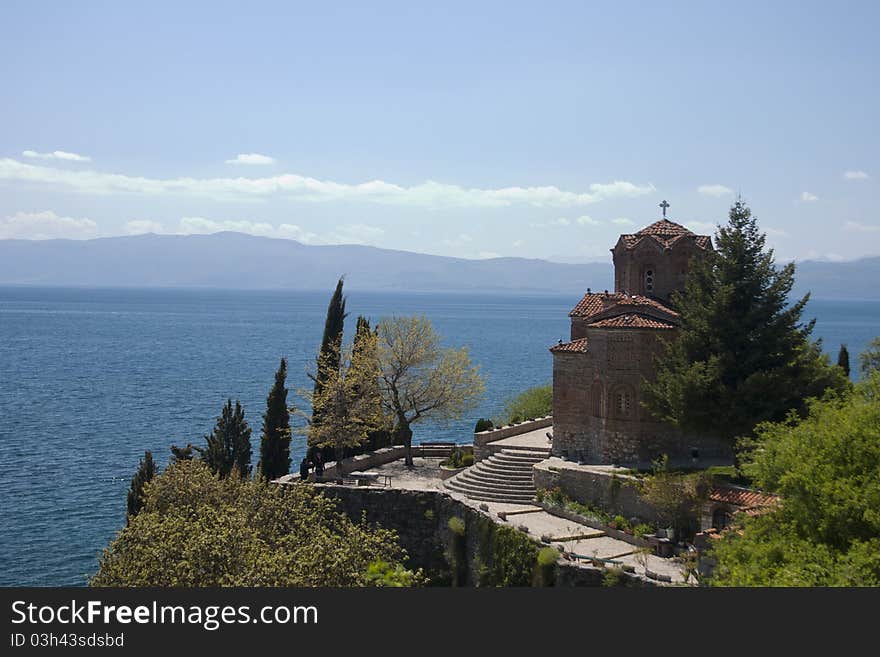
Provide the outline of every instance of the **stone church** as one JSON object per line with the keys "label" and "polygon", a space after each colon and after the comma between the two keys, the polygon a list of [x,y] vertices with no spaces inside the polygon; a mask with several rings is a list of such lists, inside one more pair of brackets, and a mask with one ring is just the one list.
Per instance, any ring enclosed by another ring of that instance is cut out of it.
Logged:
{"label": "stone church", "polygon": [[587,292],[569,314],[571,322],[570,341],[557,344],[550,349],[553,356],[553,416],[552,455],[588,463],[644,466],[664,453],[674,461],[728,457],[722,445],[684,434],[675,427],[654,418],[642,405],[642,381],[654,377],[654,357],[662,351],[661,337],[675,339],[681,320],[672,306],[671,294],[683,290],[685,278],[691,263],[708,255],[713,248],[710,236],[695,234],[686,228],[665,218],[668,203],[661,203],[664,218],[633,234],[621,235],[612,250],[615,288],[613,292]]}

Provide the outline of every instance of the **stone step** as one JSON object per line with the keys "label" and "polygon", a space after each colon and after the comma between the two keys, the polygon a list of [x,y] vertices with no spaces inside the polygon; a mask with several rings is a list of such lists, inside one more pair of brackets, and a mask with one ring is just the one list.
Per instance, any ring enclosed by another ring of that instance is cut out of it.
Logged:
{"label": "stone step", "polygon": [[534,500],[534,496],[505,493],[499,493],[462,489],[454,482],[447,480],[446,485],[449,489],[463,494],[470,499],[481,501],[487,501],[518,504],[531,504]]}
{"label": "stone step", "polygon": [[534,496],[535,492],[535,488],[515,488],[502,484],[495,484],[483,482],[476,482],[462,478],[457,478],[454,483],[458,486],[470,492],[489,492],[502,494],[507,493],[518,495],[529,495]]}
{"label": "stone step", "polygon": [[476,464],[483,469],[501,474],[507,474],[513,476],[532,476],[532,466],[524,467],[491,461],[483,461]]}
{"label": "stone step", "polygon": [[523,446],[513,445],[507,445],[502,447],[500,451],[505,451],[524,452],[532,454],[540,454],[549,457],[551,450],[550,443],[548,440],[548,446],[546,447]]}
{"label": "stone step", "polygon": [[462,477],[456,481],[477,490],[488,490],[500,492],[526,493],[533,494],[536,492],[534,487],[530,485],[512,485],[507,482],[496,482]]}
{"label": "stone step", "polygon": [[485,465],[490,465],[507,470],[516,470],[522,472],[531,472],[534,465],[534,463],[522,463],[515,461],[506,461],[501,459],[497,459],[493,456],[483,461],[479,462]]}
{"label": "stone step", "polygon": [[504,452],[500,452],[491,456],[490,458],[500,462],[533,465],[546,459],[540,457],[520,456],[513,454],[508,454]]}
{"label": "stone step", "polygon": [[500,474],[494,471],[472,468],[469,471],[469,476],[473,476],[494,481],[505,482],[512,484],[525,484],[532,485],[534,479],[529,475],[518,475]]}
{"label": "stone step", "polygon": [[526,458],[539,458],[543,460],[549,457],[550,449],[518,447],[515,446],[511,447],[506,447],[496,454],[502,454]]}
{"label": "stone step", "polygon": [[478,474],[500,480],[509,481],[513,483],[522,482],[532,482],[533,478],[532,473],[516,473],[508,471],[498,470],[484,466],[480,467],[475,467],[471,468],[471,474]]}

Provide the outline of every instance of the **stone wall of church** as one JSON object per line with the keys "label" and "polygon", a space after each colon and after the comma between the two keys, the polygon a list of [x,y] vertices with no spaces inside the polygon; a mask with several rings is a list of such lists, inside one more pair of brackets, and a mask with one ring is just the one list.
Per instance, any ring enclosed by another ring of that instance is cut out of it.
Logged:
{"label": "stone wall of church", "polygon": [[554,418],[552,451],[554,455],[591,463],[648,464],[660,454],[680,455],[690,448],[675,427],[655,419],[642,405],[642,380],[654,376],[654,356],[661,348],[658,331],[630,329],[600,329],[587,327],[589,350],[585,353],[554,353]]}
{"label": "stone wall of church", "polygon": [[[670,249],[665,249],[655,241],[646,239],[639,243],[637,247],[631,250],[620,248],[614,252],[613,257],[615,272],[615,292],[651,296],[668,301],[673,291],[683,290],[686,276],[692,257],[704,258],[707,252],[696,247],[692,240],[682,239]],[[648,272],[652,273],[650,278],[651,290],[647,286]]]}

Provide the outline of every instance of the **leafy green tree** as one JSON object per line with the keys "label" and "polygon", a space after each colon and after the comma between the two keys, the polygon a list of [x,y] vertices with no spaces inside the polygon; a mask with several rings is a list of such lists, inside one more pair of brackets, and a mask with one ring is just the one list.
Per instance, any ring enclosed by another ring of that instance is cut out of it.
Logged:
{"label": "leafy green tree", "polygon": [[131,481],[130,489],[127,496],[127,523],[130,523],[132,519],[140,512],[144,504],[144,491],[145,485],[153,479],[157,471],[156,466],[150,451],[145,451],[144,458],[139,462],[139,467]]}
{"label": "leafy green tree", "polygon": [[716,252],[702,262],[693,260],[683,294],[673,296],[683,325],[676,339],[668,341],[661,357],[657,359],[657,380],[644,383],[645,404],[656,416],[693,433],[718,436],[730,440],[748,434],[758,422],[783,419],[791,408],[804,412],[806,398],[820,396],[828,388],[842,390],[847,384],[840,369],[832,367],[818,344],[809,340],[814,322],[801,323],[801,316],[810,295],[790,304],[788,299],[794,280],[794,263],[776,268],[773,251],[765,249],[765,238],[746,204],[740,199],[730,209],[728,225],[719,227],[715,238]]}
{"label": "leafy green tree", "polygon": [[496,423],[500,425],[517,423],[526,420],[546,416],[552,414],[552,400],[553,392],[552,385],[545,385],[530,388],[512,398],[506,403],[504,411],[504,419]]}
{"label": "leafy green tree", "polygon": [[868,345],[866,349],[860,355],[860,367],[863,377],[869,377],[872,372],[880,370],[880,336],[873,339]]}
{"label": "leafy green tree", "polygon": [[287,405],[287,395],[288,391],[286,387],[287,363],[285,358],[281,358],[280,364],[275,376],[274,384],[267,397],[267,406],[263,419],[258,467],[258,475],[271,481],[288,473],[290,468],[290,443],[291,439],[290,414]]}
{"label": "leafy green tree", "polygon": [[460,418],[464,412],[473,409],[486,387],[477,367],[472,365],[466,349],[441,348],[439,337],[428,319],[418,316],[408,317],[399,317],[382,320],[378,327],[378,358],[380,373],[379,379],[382,405],[393,423],[394,443],[405,445],[405,461],[408,466],[413,464],[411,450],[413,432],[412,425],[429,418],[441,423]]}
{"label": "leafy green tree", "polygon": [[[144,508],[104,551],[91,586],[205,587],[210,586],[352,586],[381,585],[391,581],[398,585],[414,581],[401,566],[406,557],[393,531],[354,522],[338,511],[336,503],[304,485],[267,485],[264,481],[217,477],[199,459],[172,464],[147,486]],[[382,560],[393,571],[378,578],[370,566]]]}
{"label": "leafy green tree", "polygon": [[212,433],[206,436],[207,446],[203,448],[197,448],[200,452],[203,460],[212,471],[224,477],[235,471],[240,478],[245,478],[249,476],[251,468],[251,446],[250,442],[251,430],[245,419],[243,408],[237,399],[234,408],[230,398],[222,409],[221,415],[218,419]]}
{"label": "leafy green tree", "polygon": [[837,364],[843,371],[848,381],[850,375],[850,362],[849,353],[846,344],[841,344],[838,354]]}
{"label": "leafy green tree", "polygon": [[[338,463],[344,457],[346,449],[355,448],[363,444],[372,432],[384,424],[380,398],[373,393],[379,372],[377,360],[358,356],[353,349],[349,349],[335,371],[319,362],[319,368],[324,367],[325,380],[318,393],[311,396],[312,411],[318,414],[319,422],[312,421],[307,428],[308,441],[311,446],[331,449]],[[371,333],[363,339],[375,344],[376,337]],[[361,350],[369,349],[362,341]]]}
{"label": "leafy green tree", "polygon": [[[376,375],[364,380],[360,394],[368,398],[368,403],[378,408],[381,414],[381,392],[379,387],[378,370],[378,346],[377,331],[372,328],[368,319],[358,315],[355,335],[353,341],[351,359],[357,369],[374,373]],[[372,451],[390,445],[392,441],[389,423],[384,416],[377,416],[377,424],[369,432],[366,440],[360,447],[351,451],[355,453],[362,451]]]}
{"label": "leafy green tree", "polygon": [[856,385],[854,391],[809,402],[807,416],[802,420],[792,412],[784,422],[760,424],[755,437],[744,445],[748,447],[743,468],[759,487],[780,494],[781,502],[765,515],[743,518],[740,530],[727,532],[716,544],[712,553],[717,562],[711,583],[717,585],[746,586],[880,586],[880,373],[874,373],[869,379]]}

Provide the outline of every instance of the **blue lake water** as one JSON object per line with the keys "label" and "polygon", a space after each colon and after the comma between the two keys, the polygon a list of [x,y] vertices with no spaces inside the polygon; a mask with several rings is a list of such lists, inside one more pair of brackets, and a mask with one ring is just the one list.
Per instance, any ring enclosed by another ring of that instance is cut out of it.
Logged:
{"label": "blue lake water", "polygon": [[[307,384],[306,370],[313,365],[330,293],[224,291],[0,288],[0,552],[3,556],[0,585],[81,585],[95,571],[98,554],[124,522],[125,496],[132,475],[144,450],[151,450],[163,466],[171,443],[197,442],[211,429],[225,398],[241,399],[257,440],[266,397],[281,355],[288,357],[292,404],[299,403],[294,391]],[[414,439],[469,441],[475,418],[496,416],[513,393],[551,380],[551,360],[547,348],[568,333],[568,312],[578,299],[572,296],[465,295],[351,292],[348,296],[348,337],[359,313],[376,320],[387,315],[426,314],[449,346],[466,345],[488,379],[487,393],[476,411],[450,427],[419,425]],[[857,370],[857,355],[880,330],[880,301],[813,300],[807,314],[818,319],[814,335],[823,338],[826,349],[835,356],[840,342],[847,343]],[[295,464],[303,453],[303,438],[295,438],[292,451]]]}

